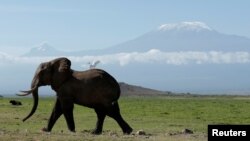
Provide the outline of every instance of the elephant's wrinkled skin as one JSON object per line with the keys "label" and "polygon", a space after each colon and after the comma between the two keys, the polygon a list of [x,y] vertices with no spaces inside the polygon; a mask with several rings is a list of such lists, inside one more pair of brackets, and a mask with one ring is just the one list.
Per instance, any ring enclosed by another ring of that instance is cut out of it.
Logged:
{"label": "elephant's wrinkled skin", "polygon": [[102,131],[103,123],[106,116],[107,115],[111,117],[117,121],[119,125],[122,129],[123,133],[128,134],[132,133],[132,128],[126,123],[120,114],[119,106],[118,101],[120,94],[120,89],[119,85],[115,79],[109,74],[103,70],[97,69],[92,69],[85,71],[75,71],[70,68],[71,64],[70,60],[66,58],[58,58],[48,62],[42,63],[37,69],[31,84],[31,90],[27,91],[22,91],[21,97],[32,93],[34,101],[33,107],[31,111],[28,116],[23,119],[23,122],[33,115],[36,110],[38,103],[38,89],[40,86],[51,85],[51,88],[56,92],[57,96],[56,102],[50,117],[46,128],[43,128],[43,131],[50,132],[58,118],[63,114],[66,120],[68,127],[70,131],[75,132],[75,125],[74,121],[73,114],[74,103],[94,109],[97,115],[98,121],[97,119],[96,127],[93,131],[94,134],[100,134]]}

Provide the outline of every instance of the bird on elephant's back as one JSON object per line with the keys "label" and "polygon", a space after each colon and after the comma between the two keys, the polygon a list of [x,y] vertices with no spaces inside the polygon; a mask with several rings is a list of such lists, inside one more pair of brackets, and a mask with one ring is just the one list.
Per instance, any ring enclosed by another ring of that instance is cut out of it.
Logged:
{"label": "bird on elephant's back", "polygon": [[111,117],[116,120],[122,129],[124,134],[130,134],[132,131],[132,129],[122,117],[120,113],[118,102],[120,95],[120,89],[119,85],[115,79],[111,75],[105,71],[100,69],[92,69],[84,71],[76,71],[70,68],[71,64],[70,60],[66,58],[58,58],[47,62],[41,63],[37,69],[33,78],[31,85],[31,89],[27,91],[21,91],[24,93],[19,95],[23,96],[28,95],[32,93],[34,101],[32,109],[28,116],[23,119],[23,122],[33,115],[36,110],[38,103],[38,88],[41,86],[50,85],[52,89],[56,92],[57,98],[54,108],[48,121],[48,124],[46,128],[43,128],[43,131],[50,132],[58,118],[63,114],[66,120],[69,130],[75,132],[75,125],[73,117],[73,112],[74,104],[78,104],[84,106],[94,109],[97,115],[97,123],[95,128],[92,133],[96,134],[100,134],[102,131],[103,123],[106,115]]}

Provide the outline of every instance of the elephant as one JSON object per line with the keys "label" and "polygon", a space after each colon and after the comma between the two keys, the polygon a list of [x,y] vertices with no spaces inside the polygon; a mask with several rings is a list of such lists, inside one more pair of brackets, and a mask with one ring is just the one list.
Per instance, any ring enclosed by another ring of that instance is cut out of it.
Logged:
{"label": "elephant", "polygon": [[133,130],[123,118],[120,113],[118,102],[121,93],[119,85],[115,78],[105,71],[100,69],[91,69],[83,71],[78,71],[71,69],[71,62],[68,58],[62,57],[50,61],[41,63],[38,67],[33,78],[31,85],[31,89],[27,91],[21,91],[20,96],[24,96],[32,94],[33,98],[33,106],[30,112],[23,120],[23,122],[32,116],[35,112],[37,108],[38,104],[38,87],[43,86],[50,85],[52,89],[56,92],[56,101],[50,117],[48,121],[47,127],[42,128],[42,131],[47,132],[51,132],[52,129],[58,118],[63,114],[66,120],[67,126],[70,131],[75,132],[75,125],[74,121],[73,112],[74,104],[76,104],[94,109],[96,113],[97,117],[96,128],[91,132],[94,134],[101,134],[103,129],[103,123],[106,116],[113,118],[120,126],[124,134],[130,134]]}
{"label": "elephant", "polygon": [[19,106],[23,104],[19,101],[15,100],[10,100],[9,103],[11,103],[12,105]]}

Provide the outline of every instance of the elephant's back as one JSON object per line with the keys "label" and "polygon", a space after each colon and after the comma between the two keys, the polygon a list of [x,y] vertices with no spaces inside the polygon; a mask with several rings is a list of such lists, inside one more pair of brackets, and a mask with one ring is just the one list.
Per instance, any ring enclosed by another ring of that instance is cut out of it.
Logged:
{"label": "elephant's back", "polygon": [[79,72],[75,71],[73,74],[74,78],[78,79],[80,81],[91,84],[95,85],[95,83],[100,83],[101,85],[108,84],[109,84],[114,87],[119,87],[119,85],[115,78],[111,75],[105,71],[100,69],[90,69],[90,70]]}
{"label": "elephant's back", "polygon": [[79,72],[77,72],[73,73],[73,75],[78,82],[82,84],[80,93],[86,98],[83,99],[87,99],[89,104],[90,103],[93,104],[93,103],[98,104],[109,104],[118,100],[120,96],[120,87],[118,83],[115,78],[105,71],[100,69],[90,69],[90,70]]}

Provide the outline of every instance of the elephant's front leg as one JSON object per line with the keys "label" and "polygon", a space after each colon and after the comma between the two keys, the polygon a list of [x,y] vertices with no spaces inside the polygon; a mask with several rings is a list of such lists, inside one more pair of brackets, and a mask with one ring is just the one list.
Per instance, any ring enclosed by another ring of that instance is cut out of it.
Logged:
{"label": "elephant's front leg", "polygon": [[68,128],[71,132],[75,132],[75,125],[74,121],[73,112],[74,105],[73,100],[70,100],[72,99],[65,97],[67,98],[61,98],[60,101],[61,103],[62,111],[66,120]]}
{"label": "elephant's front leg", "polygon": [[55,105],[51,114],[50,119],[49,117],[47,128],[43,128],[42,130],[46,132],[50,132],[52,129],[54,125],[58,118],[62,115],[62,111],[61,104],[58,98],[57,99],[55,103]]}

